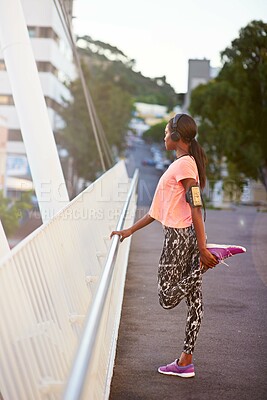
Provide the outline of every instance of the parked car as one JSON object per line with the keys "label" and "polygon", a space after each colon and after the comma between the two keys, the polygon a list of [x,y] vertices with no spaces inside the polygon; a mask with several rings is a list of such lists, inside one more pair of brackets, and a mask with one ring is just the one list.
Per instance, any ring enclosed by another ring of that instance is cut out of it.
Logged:
{"label": "parked car", "polygon": [[154,166],[156,165],[156,161],[151,159],[146,159],[142,160],[142,165],[147,166]]}

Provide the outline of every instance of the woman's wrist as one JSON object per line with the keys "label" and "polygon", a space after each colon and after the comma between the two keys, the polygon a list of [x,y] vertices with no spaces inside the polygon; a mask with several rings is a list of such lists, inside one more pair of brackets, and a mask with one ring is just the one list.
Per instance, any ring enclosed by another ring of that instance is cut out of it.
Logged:
{"label": "woman's wrist", "polygon": [[130,232],[131,235],[136,231],[132,228],[134,227],[129,227],[131,228],[128,228]]}
{"label": "woman's wrist", "polygon": [[199,251],[200,253],[204,252],[206,249],[206,244],[203,245],[199,246],[198,245]]}

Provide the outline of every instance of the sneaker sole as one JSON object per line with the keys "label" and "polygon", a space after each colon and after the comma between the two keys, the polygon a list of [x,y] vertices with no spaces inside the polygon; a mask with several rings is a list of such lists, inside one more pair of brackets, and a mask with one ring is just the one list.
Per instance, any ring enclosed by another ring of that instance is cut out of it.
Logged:
{"label": "sneaker sole", "polygon": [[194,377],[195,375],[194,371],[193,373],[185,373],[181,374],[173,372],[164,372],[159,369],[158,368],[158,372],[165,375],[179,376],[180,377],[187,378]]}
{"label": "sneaker sole", "polygon": [[226,249],[231,247],[236,248],[242,250],[242,252],[246,252],[246,248],[242,246],[232,245],[234,246],[228,245],[224,245],[212,244],[208,243],[206,246],[207,249],[212,248],[221,248]]}

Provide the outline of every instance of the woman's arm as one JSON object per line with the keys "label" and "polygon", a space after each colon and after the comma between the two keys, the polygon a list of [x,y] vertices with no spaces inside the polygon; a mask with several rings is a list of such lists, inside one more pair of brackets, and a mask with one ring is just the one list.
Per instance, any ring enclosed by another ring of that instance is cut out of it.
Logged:
{"label": "woman's arm", "polygon": [[215,256],[214,257],[206,247],[206,236],[204,226],[201,209],[200,207],[194,208],[192,206],[191,210],[193,223],[196,234],[198,246],[200,253],[200,258],[202,263],[206,266],[211,268],[218,264],[218,262]]}
{"label": "woman's arm", "polygon": [[154,221],[154,218],[153,218],[147,213],[131,227],[123,230],[117,231],[113,231],[110,236],[110,239],[113,235],[117,235],[116,234],[120,236],[120,242],[121,242],[126,238],[130,236],[136,231],[140,229],[141,229]]}
{"label": "woman's arm", "polygon": [[[211,268],[218,264],[216,257],[212,255],[206,247],[206,236],[204,224],[203,220],[201,207],[192,207],[191,205],[191,210],[193,223],[196,234],[198,247],[199,248],[201,263],[210,268]],[[182,182],[186,192],[190,189],[191,186],[198,185],[194,179],[184,179]]]}

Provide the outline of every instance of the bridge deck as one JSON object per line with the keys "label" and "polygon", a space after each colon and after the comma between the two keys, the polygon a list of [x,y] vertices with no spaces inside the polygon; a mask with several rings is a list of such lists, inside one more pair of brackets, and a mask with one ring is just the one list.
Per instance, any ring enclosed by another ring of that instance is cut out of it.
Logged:
{"label": "bridge deck", "polygon": [[266,398],[267,388],[267,321],[266,317],[267,283],[266,277],[267,265],[266,261],[267,253],[267,214],[257,213],[254,208],[243,207],[233,211],[220,211],[208,210],[207,229],[209,242],[242,244],[248,249],[247,254],[235,256],[229,262],[230,268],[220,265],[205,275],[203,284],[204,304],[204,318],[198,339],[194,357],[196,377],[189,380],[157,374],[157,367],[178,357],[182,348],[186,315],[186,307],[184,301],[176,309],[165,311],[159,306],[157,296],[157,266],[163,238],[162,230],[159,223],[155,222],[142,230],[135,233],[132,242],[127,277],[114,374],[111,389],[110,400],[197,399],[195,400],[218,399],[261,400]]}

